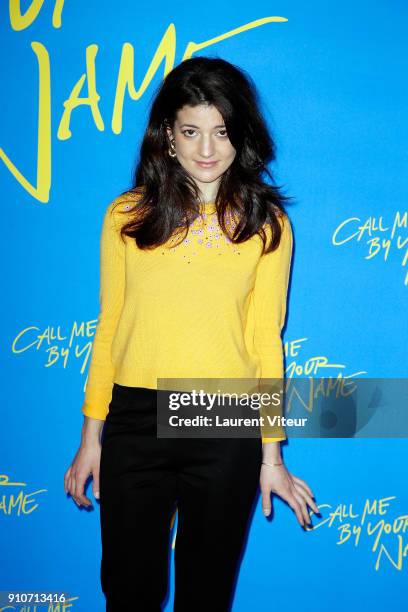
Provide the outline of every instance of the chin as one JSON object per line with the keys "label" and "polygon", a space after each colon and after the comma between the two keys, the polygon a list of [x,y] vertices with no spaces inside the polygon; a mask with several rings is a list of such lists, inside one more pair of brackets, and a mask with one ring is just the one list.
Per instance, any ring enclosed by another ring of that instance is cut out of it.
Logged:
{"label": "chin", "polygon": [[219,178],[225,171],[228,167],[224,168],[220,168],[219,165],[216,169],[212,170],[208,170],[202,169],[197,171],[197,167],[194,168],[194,171],[190,171],[196,178],[205,182],[210,182],[215,180]]}
{"label": "chin", "polygon": [[208,174],[205,176],[198,175],[194,176],[194,178],[202,183],[211,183],[217,180],[220,176],[221,175],[217,174],[213,176],[208,176]]}

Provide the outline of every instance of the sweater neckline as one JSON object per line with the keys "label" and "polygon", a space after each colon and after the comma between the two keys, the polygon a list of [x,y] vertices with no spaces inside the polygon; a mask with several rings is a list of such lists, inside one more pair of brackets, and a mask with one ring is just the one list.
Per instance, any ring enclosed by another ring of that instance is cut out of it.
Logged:
{"label": "sweater neckline", "polygon": [[201,205],[205,212],[216,210],[215,202],[216,201],[212,200],[201,204]]}

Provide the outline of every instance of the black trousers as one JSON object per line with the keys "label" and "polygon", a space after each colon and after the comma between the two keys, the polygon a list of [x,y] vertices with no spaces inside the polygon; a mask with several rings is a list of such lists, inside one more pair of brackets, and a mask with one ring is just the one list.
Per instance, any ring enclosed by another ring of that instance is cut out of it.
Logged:
{"label": "black trousers", "polygon": [[106,612],[160,612],[168,587],[171,519],[177,507],[178,515],[175,551],[175,612],[227,612],[230,607],[244,543],[257,496],[262,455],[262,438],[173,439],[157,438],[157,390],[115,384],[102,438],[100,473],[100,507],[102,550],[101,583],[106,599]]}

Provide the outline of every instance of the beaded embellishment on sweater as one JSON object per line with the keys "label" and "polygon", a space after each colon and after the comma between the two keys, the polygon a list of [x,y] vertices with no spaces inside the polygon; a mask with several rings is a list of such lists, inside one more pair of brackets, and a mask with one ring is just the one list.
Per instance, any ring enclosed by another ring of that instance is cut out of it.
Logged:
{"label": "beaded embellishment on sweater", "polygon": [[[181,254],[187,263],[191,263],[194,257],[198,256],[202,249],[211,249],[220,256],[227,251],[239,255],[241,254],[240,245],[234,244],[224,232],[219,224],[216,211],[212,212],[207,211],[198,216],[191,224],[187,236],[180,243],[180,235],[172,236],[165,245],[158,247],[161,251],[162,255],[175,254]],[[232,234],[236,226],[235,221],[227,213],[225,225]],[[130,209],[129,204],[123,208]]]}
{"label": "beaded embellishment on sweater", "polygon": [[[191,224],[187,237],[178,245],[179,237],[172,237],[168,242],[165,248],[161,247],[162,254],[180,252],[187,263],[191,263],[193,257],[199,255],[201,249],[211,249],[220,256],[227,251],[240,255],[239,245],[234,244],[224,232],[219,224],[216,213],[202,213],[201,218],[199,217]],[[225,225],[232,233],[236,225],[229,216],[227,217]]]}

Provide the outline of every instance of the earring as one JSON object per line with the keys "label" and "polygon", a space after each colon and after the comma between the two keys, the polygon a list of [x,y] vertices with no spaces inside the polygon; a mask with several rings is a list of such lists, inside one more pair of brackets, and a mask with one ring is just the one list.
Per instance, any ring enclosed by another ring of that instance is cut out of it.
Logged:
{"label": "earring", "polygon": [[169,156],[174,158],[175,157],[176,157],[175,143],[175,139],[173,138],[171,139],[170,140],[170,148],[168,151]]}

